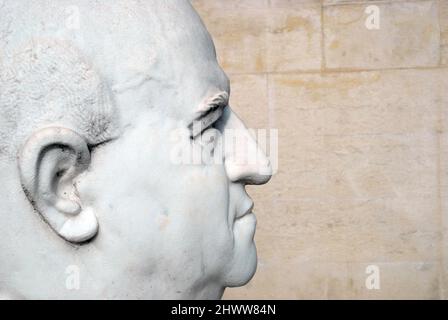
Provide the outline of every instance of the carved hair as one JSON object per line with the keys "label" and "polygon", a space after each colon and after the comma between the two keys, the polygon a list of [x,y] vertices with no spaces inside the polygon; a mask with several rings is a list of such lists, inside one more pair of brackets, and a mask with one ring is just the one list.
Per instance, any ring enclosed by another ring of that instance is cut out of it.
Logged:
{"label": "carved hair", "polygon": [[77,132],[85,138],[89,144],[98,144],[109,139],[114,135],[117,114],[114,109],[112,99],[107,87],[95,70],[83,59],[80,54],[70,43],[56,40],[40,39],[33,39],[29,44],[3,57],[0,68],[0,157],[15,155],[19,146],[33,130],[43,127],[57,124],[71,129]]}

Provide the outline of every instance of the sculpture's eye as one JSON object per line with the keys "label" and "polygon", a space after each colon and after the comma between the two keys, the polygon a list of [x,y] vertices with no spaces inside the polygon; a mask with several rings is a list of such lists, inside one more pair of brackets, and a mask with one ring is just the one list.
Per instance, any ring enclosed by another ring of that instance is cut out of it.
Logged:
{"label": "sculpture's eye", "polygon": [[220,119],[223,113],[223,107],[218,105],[219,106],[211,106],[209,110],[204,113],[192,123],[189,127],[191,134],[191,139],[194,140],[199,137],[203,135],[205,131],[214,127],[215,123]]}
{"label": "sculpture's eye", "polygon": [[210,149],[214,148],[219,140],[221,134],[219,130],[214,127],[215,122],[202,130],[200,134],[196,136],[193,140],[194,143],[197,143],[203,147]]}

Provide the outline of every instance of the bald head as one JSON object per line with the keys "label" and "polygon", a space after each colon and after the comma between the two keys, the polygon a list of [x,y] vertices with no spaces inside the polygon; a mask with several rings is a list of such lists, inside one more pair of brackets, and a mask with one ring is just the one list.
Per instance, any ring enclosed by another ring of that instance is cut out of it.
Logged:
{"label": "bald head", "polygon": [[[183,103],[186,97],[173,94],[178,88],[198,92],[192,99],[193,105],[202,103],[196,98],[207,94],[210,82],[216,82],[216,86],[228,92],[228,80],[217,64],[213,43],[201,20],[187,0],[153,0],[149,1],[125,0],[112,1],[104,0],[53,1],[45,0],[1,0],[0,5],[0,60],[2,67],[2,122],[4,130],[0,134],[0,139],[12,143],[6,132],[14,132],[16,137],[22,137],[20,128],[11,128],[21,121],[29,129],[35,128],[39,120],[46,121],[63,118],[65,122],[73,122],[72,126],[89,128],[90,132],[102,132],[102,136],[92,139],[98,143],[108,138],[113,125],[120,118],[126,126],[139,111],[134,106],[157,107],[179,119],[183,119],[190,110],[175,108]],[[59,97],[71,97],[71,94],[62,94],[64,90],[78,92],[78,98],[84,95],[90,102],[70,106],[70,101],[61,102],[52,99],[60,88]],[[29,96],[28,83],[41,83],[39,95],[43,97],[39,102]],[[47,78],[48,68],[59,64],[57,71]],[[26,115],[32,115],[34,127],[29,125]],[[28,109],[14,108],[15,104],[26,105]],[[110,99],[117,105],[114,116]],[[143,92],[134,102],[136,91]],[[23,84],[17,77],[24,77]],[[49,81],[60,86],[55,88]],[[29,68],[31,63],[37,68]],[[96,101],[90,97],[97,95]],[[88,121],[84,125],[78,121]],[[99,130],[102,125],[106,130]]]}
{"label": "bald head", "polygon": [[[203,64],[213,63],[216,57],[212,41],[207,31],[188,0],[118,0],[114,1],[102,0],[79,0],[75,1],[65,0],[56,1],[42,0],[3,0],[3,5],[0,10],[2,17],[0,24],[2,48],[15,48],[27,42],[33,37],[52,37],[72,41],[86,56],[109,80],[112,86],[126,87],[126,81],[137,73],[159,79],[173,79],[180,70],[186,69],[190,72],[197,72],[195,62]],[[192,65],[185,65],[180,61],[191,60]],[[7,19],[13,15],[15,19]]]}
{"label": "bald head", "polygon": [[[216,63],[216,55],[213,43],[209,34],[188,0],[119,0],[115,1],[101,0],[62,0],[58,1],[42,0],[3,0],[0,9],[0,51],[0,56],[10,54],[28,45],[33,39],[46,38],[61,40],[69,43],[78,50],[86,62],[92,65],[113,93],[117,95],[126,94],[124,100],[129,101],[128,93],[137,90],[146,92],[141,98],[145,100],[148,108],[160,107],[180,120],[187,115],[175,107],[183,103],[185,98],[171,94],[179,88],[194,91],[196,96],[189,99],[208,94],[210,81],[225,91],[229,90],[228,81],[225,75]],[[123,116],[123,122],[129,122],[128,118],[135,116],[135,112],[127,102],[126,106],[120,106],[120,98],[117,98],[117,103]],[[190,101],[196,105],[202,101]],[[207,86],[200,85],[207,82]],[[140,104],[141,100],[134,103]]]}

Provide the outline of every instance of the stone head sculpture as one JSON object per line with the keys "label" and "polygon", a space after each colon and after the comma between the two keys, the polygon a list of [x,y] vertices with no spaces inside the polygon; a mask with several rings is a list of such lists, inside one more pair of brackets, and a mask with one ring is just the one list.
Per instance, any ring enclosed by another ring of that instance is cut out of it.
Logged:
{"label": "stone head sculpture", "polygon": [[[257,260],[254,242],[255,218],[251,212],[253,204],[245,190],[246,184],[264,184],[270,179],[270,164],[229,105],[229,81],[217,62],[212,39],[187,0],[76,0],[0,0],[0,295],[6,298],[55,298],[59,299],[132,298],[140,299],[163,298],[220,298],[225,287],[245,285],[254,274]],[[173,161],[173,151],[180,145],[182,150],[196,149],[197,144],[213,151],[222,139],[219,134],[228,129],[235,129],[247,136],[246,143],[222,152],[222,162],[192,164]],[[67,270],[76,270],[79,283],[75,288],[67,288]],[[257,153],[256,162],[238,162],[249,152]]]}

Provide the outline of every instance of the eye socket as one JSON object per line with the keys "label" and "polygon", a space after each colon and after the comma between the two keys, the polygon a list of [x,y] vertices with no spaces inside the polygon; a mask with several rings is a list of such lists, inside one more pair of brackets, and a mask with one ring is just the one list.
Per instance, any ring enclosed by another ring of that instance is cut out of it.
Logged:
{"label": "eye socket", "polygon": [[190,138],[193,140],[200,136],[207,130],[214,126],[219,119],[220,119],[223,114],[223,106],[216,106],[206,112],[193,122],[189,127],[191,134]]}

